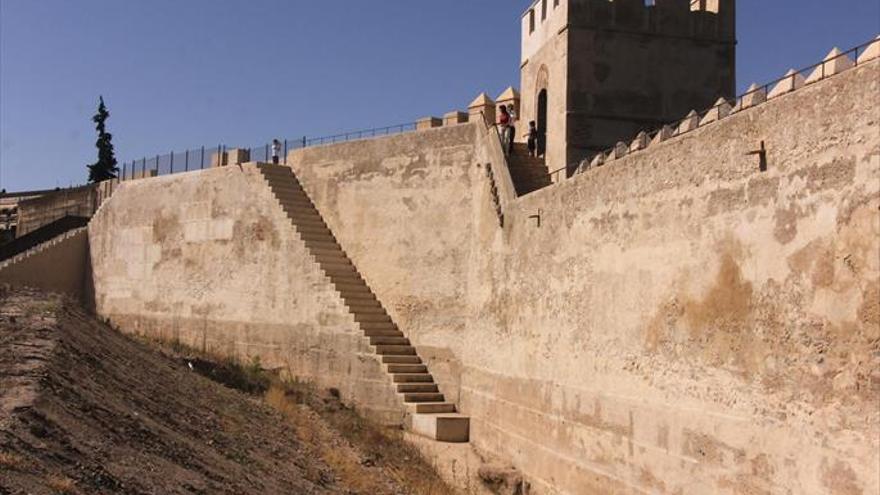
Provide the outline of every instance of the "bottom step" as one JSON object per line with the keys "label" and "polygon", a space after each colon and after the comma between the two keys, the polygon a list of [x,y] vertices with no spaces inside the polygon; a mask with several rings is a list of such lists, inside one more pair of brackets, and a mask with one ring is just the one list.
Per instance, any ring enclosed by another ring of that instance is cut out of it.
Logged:
{"label": "bottom step", "polygon": [[450,414],[414,414],[412,417],[412,429],[414,433],[430,438],[437,441],[453,443],[464,443],[469,441],[469,417],[459,414],[454,413]]}

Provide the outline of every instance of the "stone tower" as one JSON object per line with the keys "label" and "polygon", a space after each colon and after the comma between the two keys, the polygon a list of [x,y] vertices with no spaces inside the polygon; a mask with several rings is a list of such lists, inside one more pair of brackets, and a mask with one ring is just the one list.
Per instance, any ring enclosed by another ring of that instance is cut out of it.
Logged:
{"label": "stone tower", "polygon": [[640,130],[649,130],[682,118],[692,109],[702,110],[710,107],[721,97],[732,98],[735,94],[735,0],[536,0],[522,17],[521,98],[521,125],[524,130],[530,120],[536,121],[540,131],[545,131],[546,159],[550,169],[570,167],[598,151],[612,147],[617,141],[632,139]]}

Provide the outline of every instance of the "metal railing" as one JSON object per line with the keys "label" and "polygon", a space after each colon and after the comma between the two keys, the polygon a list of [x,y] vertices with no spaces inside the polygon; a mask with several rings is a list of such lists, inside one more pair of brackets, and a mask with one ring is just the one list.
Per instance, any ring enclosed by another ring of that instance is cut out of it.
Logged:
{"label": "metal railing", "polygon": [[[860,45],[827,59],[799,70],[792,71],[784,76],[750,90],[735,97],[734,102],[724,101],[694,115],[690,114],[653,131],[644,131],[644,145],[632,150],[633,143],[638,139],[641,132],[627,141],[623,141],[626,145],[626,150],[621,153],[618,149],[619,144],[595,154],[588,160],[557,169],[549,173],[551,180],[555,183],[578,174],[578,169],[585,165],[584,169],[588,169],[597,156],[602,155],[603,161],[609,157],[620,158],[616,155],[624,155],[647,148],[659,133],[672,131],[669,137],[682,135],[700,128],[700,122],[713,111],[718,112],[718,121],[724,117],[719,113],[724,109],[731,113],[763,104],[770,100],[770,96],[774,89],[782,83],[789,82],[790,84],[784,93],[795,91],[799,88],[798,81],[810,79],[818,71],[819,77],[816,81],[831,77],[840,72],[829,72],[827,68],[843,57],[847,57],[855,67],[865,64],[859,62],[859,57],[872,45],[880,41],[875,39]],[[687,121],[695,121],[695,125],[683,126]]]}
{"label": "metal railing", "polygon": [[[139,159],[127,161],[118,166],[120,179],[127,180],[199,170],[226,163],[226,153],[233,149],[243,150],[249,161],[271,162],[274,152],[272,143],[268,142],[254,147],[232,147],[222,144],[207,146],[176,152],[146,156]],[[286,164],[289,151],[310,147],[399,134],[416,130],[416,123],[406,123],[397,125],[352,131],[333,135],[314,137],[305,136],[291,139],[279,140],[278,151],[279,162]]]}

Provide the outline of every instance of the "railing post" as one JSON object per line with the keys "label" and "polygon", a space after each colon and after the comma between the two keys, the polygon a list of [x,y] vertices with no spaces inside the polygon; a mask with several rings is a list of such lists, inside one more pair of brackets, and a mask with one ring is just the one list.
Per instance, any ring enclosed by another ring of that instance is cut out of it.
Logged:
{"label": "railing post", "polygon": [[125,175],[127,163],[123,163],[123,167],[122,171],[121,180],[124,181],[125,179]]}
{"label": "railing post", "polygon": [[302,146],[304,149],[307,145],[307,140],[306,136],[303,136],[302,141]]}
{"label": "railing post", "polygon": [[205,150],[204,145],[201,146],[200,165],[200,169],[201,171],[204,167],[204,158]]}
{"label": "railing post", "polygon": [[170,164],[169,168],[170,172],[168,173],[172,174],[174,173],[173,169],[174,159],[174,152],[172,151],[170,155]]}
{"label": "railing post", "polygon": [[267,162],[271,161],[269,159],[269,147],[268,142],[265,146],[265,161]]}
{"label": "railing post", "polygon": [[283,151],[284,155],[283,159],[283,163],[286,165],[287,163],[286,158],[287,160],[288,148],[288,141],[286,138],[284,141],[284,146]]}
{"label": "railing post", "polygon": [[142,162],[142,176],[145,176],[146,164],[146,159],[147,158],[143,157]]}
{"label": "railing post", "polygon": [[156,161],[156,171],[157,177],[159,174],[159,155],[157,154],[155,159]]}
{"label": "railing post", "polygon": [[187,149],[185,152],[185,171],[188,171],[189,151]]}

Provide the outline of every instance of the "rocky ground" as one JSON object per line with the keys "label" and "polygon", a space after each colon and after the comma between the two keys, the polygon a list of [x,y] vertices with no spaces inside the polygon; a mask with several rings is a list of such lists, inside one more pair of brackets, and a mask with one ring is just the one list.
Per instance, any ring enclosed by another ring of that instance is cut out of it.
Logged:
{"label": "rocky ground", "polygon": [[[98,322],[71,301],[31,291],[0,291],[0,494],[96,493],[155,494],[197,493],[214,494],[450,494],[454,491],[441,483],[430,467],[394,432],[378,428],[344,407],[332,393],[272,381],[255,367],[214,362],[127,337]],[[251,392],[245,393],[221,384],[218,380]]]}

